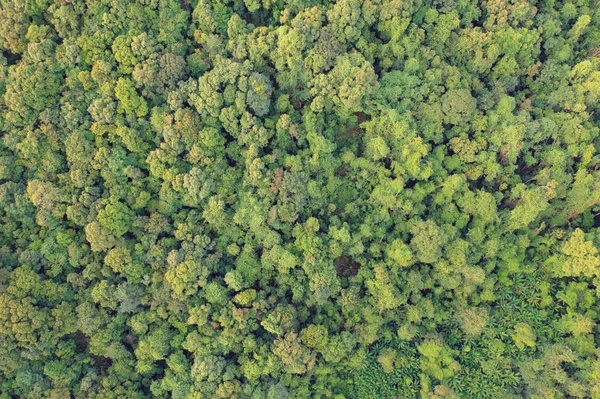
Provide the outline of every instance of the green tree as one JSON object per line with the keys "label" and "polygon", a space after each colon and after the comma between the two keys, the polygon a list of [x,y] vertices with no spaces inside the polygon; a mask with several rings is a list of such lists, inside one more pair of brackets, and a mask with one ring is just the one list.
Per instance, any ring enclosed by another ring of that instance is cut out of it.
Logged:
{"label": "green tree", "polygon": [[134,114],[141,118],[148,113],[148,107],[147,103],[136,91],[133,83],[130,79],[124,78],[119,78],[115,87],[115,95],[119,102],[120,107],[128,114]]}
{"label": "green tree", "polygon": [[516,346],[520,349],[524,349],[526,346],[531,347],[536,347],[536,335],[532,327],[529,324],[521,322],[523,323],[519,323],[515,326],[513,334],[511,336],[514,341]]}
{"label": "green tree", "polygon": [[419,221],[415,223],[411,230],[413,237],[411,241],[411,245],[415,250],[417,258],[420,262],[427,263],[434,263],[440,259],[442,255],[442,249],[447,241],[447,238],[444,232],[431,220]]}

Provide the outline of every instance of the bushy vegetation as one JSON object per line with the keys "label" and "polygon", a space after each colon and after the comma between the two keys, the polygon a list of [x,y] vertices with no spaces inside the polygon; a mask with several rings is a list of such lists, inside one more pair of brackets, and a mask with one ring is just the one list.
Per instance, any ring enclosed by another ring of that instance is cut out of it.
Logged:
{"label": "bushy vegetation", "polygon": [[600,398],[600,129],[600,14],[597,1],[573,0],[95,0],[0,0],[0,399],[159,398],[189,399],[414,398]]}

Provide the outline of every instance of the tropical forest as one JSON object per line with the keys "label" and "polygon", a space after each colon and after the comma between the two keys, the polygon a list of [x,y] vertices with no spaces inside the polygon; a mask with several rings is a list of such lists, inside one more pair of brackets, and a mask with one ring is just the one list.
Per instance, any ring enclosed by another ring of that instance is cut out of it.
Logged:
{"label": "tropical forest", "polygon": [[600,3],[596,0],[0,0],[0,399],[600,399]]}

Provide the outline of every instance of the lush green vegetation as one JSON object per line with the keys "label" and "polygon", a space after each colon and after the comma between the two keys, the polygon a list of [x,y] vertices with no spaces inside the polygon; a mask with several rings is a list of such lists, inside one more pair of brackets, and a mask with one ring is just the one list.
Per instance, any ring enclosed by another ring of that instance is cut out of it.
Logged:
{"label": "lush green vegetation", "polygon": [[127,398],[225,399],[384,398],[600,398],[600,105],[600,14],[595,0],[337,0],[0,0],[0,399]]}

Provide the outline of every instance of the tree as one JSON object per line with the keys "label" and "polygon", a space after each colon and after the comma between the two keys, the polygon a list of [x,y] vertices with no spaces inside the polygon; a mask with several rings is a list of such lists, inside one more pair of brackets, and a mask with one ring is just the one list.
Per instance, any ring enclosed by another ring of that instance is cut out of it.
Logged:
{"label": "tree", "polygon": [[412,226],[411,233],[414,234],[410,244],[415,248],[417,258],[420,262],[427,263],[434,263],[440,259],[442,255],[442,249],[447,240],[447,238],[443,231],[431,220],[419,221]]}
{"label": "tree", "polygon": [[530,325],[526,323],[522,322],[516,325],[513,333],[511,336],[514,341],[516,346],[520,349],[524,349],[526,346],[531,347],[535,347],[536,343],[536,335],[534,331]]}
{"label": "tree", "polygon": [[222,357],[210,355],[208,356],[200,356],[195,358],[192,368],[192,378],[200,382],[205,381],[211,382],[220,380],[222,376],[226,363]]}
{"label": "tree", "polygon": [[511,211],[508,216],[508,228],[515,229],[524,228],[537,219],[539,214],[548,208],[548,198],[551,193],[548,193],[548,190],[544,188],[536,188],[524,191],[517,205]]}
{"label": "tree", "polygon": [[300,337],[302,341],[307,347],[319,350],[323,348],[327,345],[328,341],[328,332],[326,326],[320,325],[311,324],[300,332]]}
{"label": "tree", "polygon": [[468,90],[464,89],[457,89],[455,90],[450,90],[443,95],[441,100],[442,110],[444,117],[444,122],[454,125],[459,125],[464,123],[470,119],[476,112],[476,101]]}
{"label": "tree", "polygon": [[321,350],[321,352],[326,362],[333,363],[341,362],[345,357],[349,355],[356,345],[356,341],[354,337],[351,333],[345,331],[330,337],[328,344]]}
{"label": "tree", "polygon": [[358,52],[355,52],[337,57],[335,67],[327,74],[320,74],[315,77],[311,90],[311,94],[314,98],[311,104],[311,111],[316,112],[332,108],[343,118],[347,118],[349,114],[360,111],[369,97],[374,93],[378,86],[375,73],[371,64]]}
{"label": "tree", "polygon": [[269,332],[278,336],[282,336],[294,329],[295,325],[297,324],[296,313],[291,305],[279,305],[261,321],[261,325]]}
{"label": "tree", "polygon": [[114,247],[117,243],[117,238],[101,226],[98,222],[95,221],[88,224],[85,228],[86,237],[91,246],[92,251],[99,252],[106,251]]}
{"label": "tree", "polygon": [[384,348],[381,352],[377,359],[377,360],[383,369],[386,373],[392,373],[394,370],[394,362],[397,356],[397,352],[391,348]]}
{"label": "tree", "polygon": [[575,229],[568,240],[563,243],[559,250],[559,254],[555,255],[550,258],[550,263],[555,274],[561,276],[578,276],[583,275],[587,277],[600,276],[600,258],[598,255],[598,250],[593,242],[586,240],[584,232],[580,229]]}
{"label": "tree", "polygon": [[411,266],[414,262],[414,256],[409,246],[399,239],[395,239],[387,246],[386,250],[386,254],[392,264],[390,265],[393,267],[398,266],[402,267],[406,267]]}
{"label": "tree", "polygon": [[268,113],[271,101],[270,99],[272,90],[271,84],[267,77],[261,74],[255,73],[250,74],[249,81],[249,86],[246,100],[249,107],[259,116],[263,116]]}
{"label": "tree", "polygon": [[451,377],[454,373],[460,369],[460,364],[453,358],[457,353],[436,339],[428,339],[418,346],[418,351],[421,355],[421,369],[426,373],[439,381],[444,381]]}
{"label": "tree", "polygon": [[128,114],[134,114],[141,118],[148,113],[148,106],[145,100],[137,94],[133,83],[130,79],[124,78],[119,78],[115,88],[115,95],[119,102],[120,107]]}
{"label": "tree", "polygon": [[390,277],[390,274],[384,265],[376,265],[374,268],[374,274],[373,278],[367,281],[366,284],[369,291],[376,304],[377,308],[380,312],[390,309],[397,309],[403,302],[397,287],[393,283]]}
{"label": "tree", "polygon": [[484,308],[468,308],[460,311],[459,318],[460,324],[463,331],[469,336],[479,336],[488,323],[489,315],[488,310]]}
{"label": "tree", "polygon": [[134,214],[125,204],[117,200],[106,205],[104,209],[100,210],[98,213],[97,219],[100,225],[108,231],[117,237],[120,237],[129,231],[133,222]]}
{"label": "tree", "polygon": [[303,374],[312,369],[315,363],[315,354],[301,344],[296,333],[292,332],[288,332],[284,337],[276,339],[273,344],[272,350],[274,354],[280,358],[283,364],[283,369],[287,372],[294,374]]}
{"label": "tree", "polygon": [[0,19],[5,22],[5,29],[0,30],[0,36],[2,48],[6,48],[15,54],[21,54],[27,47],[25,37],[29,23],[29,17],[25,12],[26,3],[23,1],[13,1],[3,0],[0,9]]}

